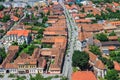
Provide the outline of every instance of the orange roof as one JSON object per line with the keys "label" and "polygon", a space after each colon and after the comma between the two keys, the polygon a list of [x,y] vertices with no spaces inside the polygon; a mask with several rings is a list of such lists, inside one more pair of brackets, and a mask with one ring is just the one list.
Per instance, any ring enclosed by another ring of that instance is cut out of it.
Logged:
{"label": "orange roof", "polygon": [[101,70],[105,69],[105,65],[103,64],[101,60],[97,60],[95,64],[95,67],[99,69],[103,69]]}
{"label": "orange roof", "polygon": [[114,2],[113,1],[113,5],[116,7],[120,6],[119,5],[118,3]]}
{"label": "orange roof", "polygon": [[77,9],[77,6],[76,5],[68,6],[70,5],[66,5],[64,6],[68,9],[75,9],[73,8]]}
{"label": "orange roof", "polygon": [[109,46],[108,49],[111,50],[115,50],[117,48],[114,46]]}
{"label": "orange roof", "polygon": [[72,75],[72,80],[97,80],[94,74],[92,73],[94,72],[88,71],[76,71],[78,72],[74,72]]}
{"label": "orange roof", "polygon": [[103,29],[103,25],[101,24],[88,24],[84,23],[86,24],[79,24],[78,27],[82,27],[84,31],[92,32],[97,31],[102,31]]}
{"label": "orange roof", "polygon": [[48,23],[52,23],[50,24],[56,23],[58,19],[50,19],[46,22]]}
{"label": "orange roof", "polygon": [[119,26],[120,25],[120,21],[111,21],[110,24],[117,26]]}
{"label": "orange roof", "polygon": [[14,21],[18,21],[19,19],[19,18],[15,16],[11,16],[11,19]]}
{"label": "orange roof", "polygon": [[1,11],[0,13],[0,18],[3,18],[4,16]]}
{"label": "orange roof", "polygon": [[11,47],[10,45],[8,50],[19,50],[19,46],[15,46],[11,45]]}
{"label": "orange roof", "polygon": [[17,69],[17,65],[13,63],[7,63],[5,67],[5,69]]}
{"label": "orange roof", "polygon": [[91,32],[79,32],[78,40],[79,39],[81,41],[86,40],[88,38],[94,37],[93,36]]}
{"label": "orange roof", "polygon": [[11,30],[13,31],[8,31],[7,34],[8,36],[11,35],[24,36],[28,36],[30,32],[30,30]]}
{"label": "orange roof", "polygon": [[118,36],[109,36],[108,39],[111,40],[118,40]]}
{"label": "orange roof", "polygon": [[120,71],[120,64],[118,62],[114,61],[113,60],[114,65],[114,69],[118,71]]}
{"label": "orange roof", "polygon": [[89,57],[91,62],[95,62],[97,58],[97,56],[91,52],[90,53],[89,49],[86,48],[85,51],[88,55],[89,53]]}
{"label": "orange roof", "polygon": [[90,23],[92,21],[89,19],[78,19],[76,20],[75,21],[75,22],[80,23]]}

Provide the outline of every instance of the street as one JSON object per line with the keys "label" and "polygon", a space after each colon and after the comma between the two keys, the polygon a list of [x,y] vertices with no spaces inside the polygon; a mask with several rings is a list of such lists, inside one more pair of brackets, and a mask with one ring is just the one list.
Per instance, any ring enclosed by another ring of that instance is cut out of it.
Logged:
{"label": "street", "polygon": [[68,11],[65,7],[63,3],[60,3],[64,9],[64,13],[66,17],[66,19],[68,30],[68,41],[67,52],[67,56],[66,54],[65,59],[62,73],[63,75],[64,76],[68,78],[70,79],[68,80],[71,80],[71,76],[73,71],[72,66],[72,58],[76,45],[76,41],[78,40],[76,40],[78,37],[78,30],[75,22],[71,15],[70,15]]}

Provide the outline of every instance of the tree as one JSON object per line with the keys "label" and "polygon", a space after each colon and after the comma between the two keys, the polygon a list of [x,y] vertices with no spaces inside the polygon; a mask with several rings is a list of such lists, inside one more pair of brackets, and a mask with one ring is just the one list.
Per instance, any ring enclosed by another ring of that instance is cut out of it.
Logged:
{"label": "tree", "polygon": [[88,64],[89,58],[88,54],[84,53],[86,52],[74,51],[74,53],[72,59],[72,63],[73,67],[80,67],[81,69],[85,69],[85,66],[89,65]]}
{"label": "tree", "polygon": [[101,41],[108,41],[107,35],[104,33],[98,33],[100,34],[96,34],[96,38]]}
{"label": "tree", "polygon": [[108,70],[106,76],[105,74],[105,79],[110,80],[119,80],[119,76],[117,71],[115,70]]}
{"label": "tree", "polygon": [[26,76],[16,76],[18,77],[14,80],[26,80]]}
{"label": "tree", "polygon": [[1,12],[4,8],[4,6],[2,5],[0,5],[0,10]]}
{"label": "tree", "polygon": [[31,8],[31,6],[29,5],[27,5],[27,8]]}
{"label": "tree", "polygon": [[33,77],[31,74],[30,76],[30,80],[51,80],[51,78],[45,78],[39,73],[35,75],[37,76]]}
{"label": "tree", "polygon": [[120,41],[120,36],[118,39],[119,43]]}
{"label": "tree", "polygon": [[109,35],[110,36],[116,36],[116,34],[113,30]]}
{"label": "tree", "polygon": [[43,34],[44,28],[40,28],[42,29],[39,29],[38,34]]}
{"label": "tree", "polygon": [[114,69],[114,66],[113,61],[109,60],[108,59],[106,64],[108,68],[109,69]]}
{"label": "tree", "polygon": [[38,6],[33,7],[37,10],[38,10]]}
{"label": "tree", "polygon": [[110,58],[113,60],[118,61],[116,62],[120,63],[120,51],[118,50],[119,51],[114,51],[110,52]]}
{"label": "tree", "polygon": [[89,47],[91,52],[95,54],[96,55],[97,55],[101,56],[101,52],[98,46],[93,45]]}
{"label": "tree", "polygon": [[18,45],[18,42],[13,42],[12,45]]}
{"label": "tree", "polygon": [[50,15],[50,9],[47,13],[47,15]]}
{"label": "tree", "polygon": [[46,23],[46,22],[48,19],[48,17],[46,16],[44,17],[43,18],[42,23]]}
{"label": "tree", "polygon": [[10,20],[10,15],[5,15],[2,20],[4,22],[8,22],[6,21]]}
{"label": "tree", "polygon": [[106,64],[108,69],[114,69],[114,65],[112,60],[111,62],[111,60],[101,56],[102,57],[99,57],[100,60],[105,64]]}
{"label": "tree", "polygon": [[68,78],[64,77],[63,76],[61,80],[68,80]]}
{"label": "tree", "polygon": [[1,28],[0,33],[4,33],[4,30],[2,29]]}
{"label": "tree", "polygon": [[5,59],[7,55],[6,56],[5,48],[0,48],[0,56],[2,59],[2,61],[0,61],[1,62]]}

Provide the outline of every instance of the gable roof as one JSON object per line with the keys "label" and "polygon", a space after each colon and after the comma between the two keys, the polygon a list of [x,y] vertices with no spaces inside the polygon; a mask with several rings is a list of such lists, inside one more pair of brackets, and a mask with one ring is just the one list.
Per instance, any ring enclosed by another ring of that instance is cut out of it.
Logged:
{"label": "gable roof", "polygon": [[74,72],[72,75],[72,80],[97,80],[94,74],[92,73],[94,72],[88,71],[76,71],[78,72]]}

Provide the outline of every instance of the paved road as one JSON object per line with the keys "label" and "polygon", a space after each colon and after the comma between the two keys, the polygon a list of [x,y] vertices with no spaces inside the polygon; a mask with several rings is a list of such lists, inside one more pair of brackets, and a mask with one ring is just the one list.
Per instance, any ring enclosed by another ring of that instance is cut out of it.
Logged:
{"label": "paved road", "polygon": [[69,78],[69,80],[71,80],[71,75],[73,71],[72,68],[72,59],[73,53],[75,49],[76,45],[76,41],[78,40],[76,40],[78,37],[78,30],[75,22],[71,15],[70,15],[68,11],[65,7],[63,3],[60,4],[62,5],[64,9],[64,13],[66,17],[67,24],[68,30],[68,45],[67,52],[68,52],[66,56],[65,55],[65,60],[63,68],[63,73],[62,71],[63,76],[65,76]]}

